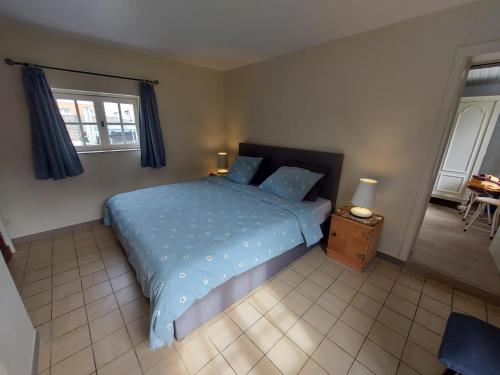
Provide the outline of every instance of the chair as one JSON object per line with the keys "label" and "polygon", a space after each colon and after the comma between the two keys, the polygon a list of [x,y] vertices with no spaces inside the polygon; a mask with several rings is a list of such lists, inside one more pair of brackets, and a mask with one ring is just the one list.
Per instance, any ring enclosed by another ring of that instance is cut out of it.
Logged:
{"label": "chair", "polygon": [[[464,229],[466,232],[472,224],[484,211],[486,208],[488,215],[488,223],[491,224],[490,235],[490,239],[492,239],[499,223],[500,205],[500,199],[498,199],[487,197],[476,197],[474,201],[478,203],[478,206],[471,219]],[[493,220],[491,220],[490,213],[490,207],[495,205],[496,209],[493,215]]]}
{"label": "chair", "polygon": [[462,219],[464,221],[465,221],[474,203],[476,198],[479,197],[479,193],[472,189],[469,190],[471,190],[469,199],[467,204],[466,205],[465,209],[465,213]]}
{"label": "chair", "polygon": [[[480,175],[473,175],[467,184],[467,187],[470,191],[470,195],[467,203],[464,208],[465,212],[463,217],[463,221],[465,221],[475,201],[478,196],[484,196],[496,198],[499,198],[500,194],[500,185],[499,178],[491,175],[482,174]],[[489,224],[491,224],[490,218],[488,215]]]}
{"label": "chair", "polygon": [[439,352],[438,358],[448,369],[443,373],[449,375],[457,373],[464,375],[491,375],[500,373],[500,329],[479,319],[466,315],[458,313],[452,313],[449,317]]}

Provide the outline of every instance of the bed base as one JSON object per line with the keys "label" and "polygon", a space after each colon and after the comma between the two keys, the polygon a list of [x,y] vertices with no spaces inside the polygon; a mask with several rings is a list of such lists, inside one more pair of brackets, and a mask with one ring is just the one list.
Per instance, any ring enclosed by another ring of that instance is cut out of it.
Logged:
{"label": "bed base", "polygon": [[174,321],[174,333],[176,340],[180,341],[195,330],[229,307],[241,298],[248,294],[281,271],[289,265],[312,249],[314,246],[308,247],[304,244],[302,244],[249,270],[239,275],[233,277],[224,283],[213,289],[204,297],[195,301],[193,305],[181,315],[181,317]]}

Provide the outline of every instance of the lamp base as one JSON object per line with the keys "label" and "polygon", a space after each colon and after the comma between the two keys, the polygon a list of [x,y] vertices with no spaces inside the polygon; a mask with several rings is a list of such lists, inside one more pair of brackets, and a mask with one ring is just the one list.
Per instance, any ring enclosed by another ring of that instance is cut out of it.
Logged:
{"label": "lamp base", "polygon": [[368,218],[372,216],[373,215],[372,211],[366,208],[358,207],[353,207],[350,209],[350,213],[355,216],[363,218]]}

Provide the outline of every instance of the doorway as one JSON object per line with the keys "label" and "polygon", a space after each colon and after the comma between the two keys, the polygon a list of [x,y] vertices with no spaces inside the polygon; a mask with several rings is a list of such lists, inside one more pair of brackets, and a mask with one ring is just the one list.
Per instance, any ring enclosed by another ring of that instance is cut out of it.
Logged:
{"label": "doorway", "polygon": [[[498,236],[496,217],[500,210],[500,64],[489,64],[485,66],[472,66],[467,76],[464,88],[455,113],[451,130],[446,140],[443,155],[437,169],[430,196],[425,205],[425,214],[416,240],[408,260],[409,264],[424,268],[490,294],[500,297],[500,256],[491,251],[493,237]],[[481,205],[483,200],[490,203]]]}
{"label": "doorway", "polygon": [[500,113],[500,96],[496,95],[486,96],[468,96],[469,92],[478,93],[498,92],[500,95],[500,68],[482,68],[470,72],[485,71],[479,74],[485,74],[492,69],[499,70],[498,83],[479,84],[475,87],[470,86],[465,86],[464,95],[460,101],[454,123],[453,129],[449,138],[444,156],[435,181],[432,193],[432,197],[440,199],[462,203],[466,201],[470,193],[467,188],[467,184],[473,175],[477,175],[481,173],[495,175],[500,174],[500,131],[495,131]]}

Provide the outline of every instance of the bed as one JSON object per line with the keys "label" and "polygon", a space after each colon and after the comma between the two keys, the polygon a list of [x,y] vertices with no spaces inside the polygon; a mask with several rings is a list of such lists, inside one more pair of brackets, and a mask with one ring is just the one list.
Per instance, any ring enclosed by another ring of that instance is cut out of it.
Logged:
{"label": "bed", "polygon": [[213,176],[190,182],[159,186],[116,195],[107,200],[105,208],[105,223],[112,226],[136,274],[145,296],[150,299],[150,348],[154,350],[172,343],[173,339],[181,340],[191,332],[266,281],[317,244],[327,230],[329,212],[335,205],[343,158],[340,154],[240,143],[239,155],[264,157],[266,161],[258,172],[269,176],[286,161],[292,159],[310,163],[326,165],[331,168],[316,202],[290,202],[250,185],[241,185],[220,177]]}

